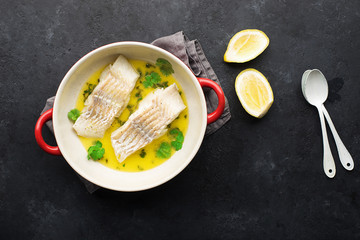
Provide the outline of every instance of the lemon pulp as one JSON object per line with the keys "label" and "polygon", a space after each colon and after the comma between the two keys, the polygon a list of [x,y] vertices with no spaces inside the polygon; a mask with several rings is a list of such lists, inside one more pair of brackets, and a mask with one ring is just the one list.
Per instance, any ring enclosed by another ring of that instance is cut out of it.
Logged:
{"label": "lemon pulp", "polygon": [[249,61],[255,58],[259,55],[266,49],[269,44],[269,39],[265,33],[259,30],[255,29],[247,29],[249,30],[244,30],[237,33],[233,36],[229,42],[227,49],[224,55],[224,62],[234,62],[241,63]]}
{"label": "lemon pulp", "polygon": [[272,105],[274,99],[272,90],[270,85],[265,76],[258,71],[254,69],[246,69],[240,73],[237,77],[235,82],[235,86],[236,92],[242,105],[247,112],[251,115],[255,117],[260,118],[264,116]]}

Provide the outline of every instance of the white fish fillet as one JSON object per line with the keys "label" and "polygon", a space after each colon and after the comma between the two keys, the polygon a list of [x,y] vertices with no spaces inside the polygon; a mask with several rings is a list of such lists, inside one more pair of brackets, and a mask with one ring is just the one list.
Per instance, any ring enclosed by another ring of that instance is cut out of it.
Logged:
{"label": "white fish fillet", "polygon": [[124,125],[112,133],[111,140],[116,156],[119,162],[123,161],[130,155],[139,149],[145,146],[157,138],[163,135],[167,130],[167,125],[171,123],[186,107],[183,102],[180,95],[176,84],[174,84],[164,89],[158,89],[146,96],[140,104],[137,110],[131,115]]}
{"label": "white fish fillet", "polygon": [[120,55],[113,64],[108,66],[101,74],[99,83],[85,101],[85,106],[80,116],[76,121],[73,127],[79,136],[88,137],[93,137],[102,138],[105,132],[111,125],[115,118],[119,116],[128,103],[130,98],[130,94],[134,87],[139,76],[138,72],[134,70],[132,66],[124,56]]}

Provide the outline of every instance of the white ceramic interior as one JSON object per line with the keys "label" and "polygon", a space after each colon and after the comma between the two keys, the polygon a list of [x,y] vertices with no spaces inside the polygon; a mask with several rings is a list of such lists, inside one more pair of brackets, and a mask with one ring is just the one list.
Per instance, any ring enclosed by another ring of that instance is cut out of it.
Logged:
{"label": "white ceramic interior", "polygon": [[[171,179],[184,169],[190,162],[198,151],[204,136],[207,122],[207,116],[205,99],[201,87],[196,78],[190,70],[183,62],[173,55],[162,49],[148,44],[137,42],[118,42],[101,47],[89,53],[83,57],[71,68],[62,81],[57,92],[53,109],[53,121],[55,137],[58,145],[63,156],[73,169],[84,178],[95,184],[105,188],[120,191],[136,191],[148,189],[159,185]],[[189,124],[182,149],[174,154],[172,157],[159,166],[150,170],[134,173],[117,171],[106,167],[97,162],[87,160],[87,152],[78,138],[72,127],[72,123],[67,119],[67,112],[75,107],[77,97],[82,87],[90,76],[98,69],[108,64],[113,63],[120,53],[129,59],[135,59],[144,60],[151,63],[155,63],[157,58],[161,57],[167,59],[172,65],[175,72],[174,76],[181,85],[185,94],[188,103],[189,117]]]}

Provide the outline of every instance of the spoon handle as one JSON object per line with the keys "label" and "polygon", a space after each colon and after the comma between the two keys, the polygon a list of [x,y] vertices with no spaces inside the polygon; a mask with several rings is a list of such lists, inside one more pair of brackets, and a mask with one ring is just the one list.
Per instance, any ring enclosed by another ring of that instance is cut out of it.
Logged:
{"label": "spoon handle", "polygon": [[319,106],[317,107],[320,119],[322,132],[323,142],[323,166],[325,174],[330,178],[333,178],[335,175],[336,171],[335,164],[329,145],[328,139],[325,122],[323,113],[321,110],[321,106]]}
{"label": "spoon handle", "polygon": [[354,168],[354,162],[351,155],[350,154],[340,138],[330,117],[324,105],[322,105],[321,108],[327,121],[333,135],[337,148],[339,156],[339,158],[342,164],[345,169],[350,171],[351,170]]}

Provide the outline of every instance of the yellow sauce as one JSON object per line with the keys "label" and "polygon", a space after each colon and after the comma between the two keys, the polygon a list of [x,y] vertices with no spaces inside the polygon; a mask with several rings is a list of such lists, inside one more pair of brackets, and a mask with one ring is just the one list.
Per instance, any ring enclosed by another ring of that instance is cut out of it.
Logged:
{"label": "yellow sauce", "polygon": [[[156,157],[156,152],[162,142],[166,142],[170,143],[175,138],[169,134],[169,131],[161,137],[155,140],[148,145],[129,156],[121,163],[117,161],[111,142],[111,133],[117,129],[127,120],[130,115],[130,113],[136,111],[138,103],[149,93],[155,90],[155,89],[151,87],[145,88],[141,82],[145,80],[144,77],[146,73],[157,72],[161,77],[162,82],[167,81],[169,86],[174,83],[176,83],[185,105],[187,106],[186,98],[179,83],[175,79],[172,75],[168,76],[165,76],[160,72],[159,67],[146,67],[147,62],[136,60],[128,60],[134,68],[142,73],[136,84],[134,89],[131,93],[131,97],[128,105],[117,120],[114,121],[109,129],[105,133],[104,138],[91,138],[79,137],[86,150],[98,140],[102,143],[105,150],[105,153],[103,158],[99,160],[100,163],[110,168],[122,171],[131,172],[135,172],[147,170],[155,167],[168,160]],[[76,104],[76,108],[81,111],[84,107],[84,100],[83,92],[88,88],[88,84],[97,84],[100,75],[106,66],[105,66],[93,74],[84,85],[79,94]],[[178,118],[171,123],[169,129],[179,128],[185,136],[188,125],[188,111],[187,108],[181,112]],[[146,154],[143,159],[140,155],[143,148]],[[175,149],[173,147],[171,155],[175,153]]]}

